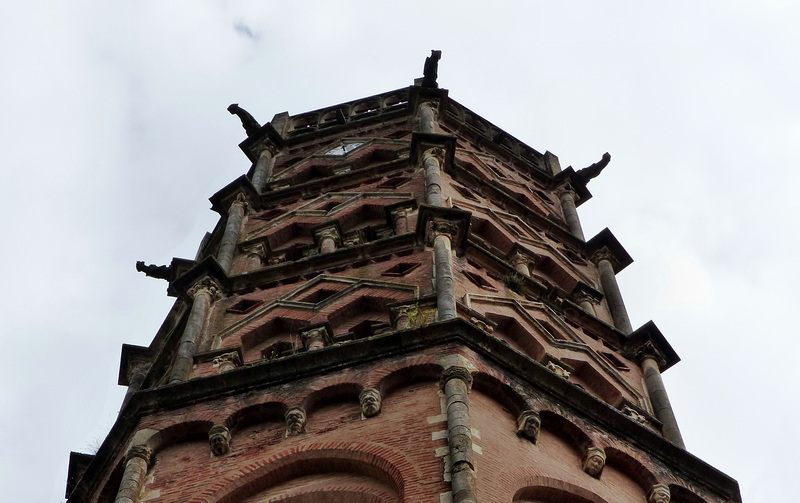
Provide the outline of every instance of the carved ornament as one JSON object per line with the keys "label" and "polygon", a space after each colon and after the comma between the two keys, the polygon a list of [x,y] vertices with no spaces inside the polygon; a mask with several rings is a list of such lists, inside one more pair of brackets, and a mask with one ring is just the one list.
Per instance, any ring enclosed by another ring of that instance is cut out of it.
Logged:
{"label": "carved ornament", "polygon": [[441,384],[443,388],[447,382],[452,379],[459,379],[465,382],[468,389],[471,389],[473,380],[471,372],[465,367],[455,365],[447,368],[442,372],[441,379]]}
{"label": "carved ornament", "polygon": [[606,461],[606,456],[604,450],[599,447],[590,446],[587,449],[582,461],[582,468],[584,472],[596,478],[600,477]]}
{"label": "carved ornament", "polygon": [[306,419],[306,414],[304,409],[300,407],[293,407],[286,411],[285,415],[286,427],[286,437],[305,433]]}
{"label": "carved ornament", "polygon": [[546,368],[557,375],[567,380],[570,376],[570,372],[567,370],[551,361],[547,363]]}
{"label": "carved ornament", "polygon": [[128,451],[125,458],[127,464],[129,462],[133,459],[138,458],[144,460],[148,467],[151,466],[153,459],[153,453],[152,449],[145,445],[133,445]]}
{"label": "carved ornament", "polygon": [[524,410],[519,416],[517,420],[517,434],[526,438],[535,444],[537,441],[541,427],[541,419],[539,413],[533,410]]}
{"label": "carved ornament", "polygon": [[381,412],[381,397],[379,391],[374,388],[366,388],[360,392],[359,398],[362,414],[367,418],[376,416]]}
{"label": "carved ornament", "polygon": [[432,219],[427,222],[425,238],[427,246],[432,246],[435,238],[441,235],[447,235],[453,240],[457,236],[459,229],[459,222],[440,219]]}
{"label": "carved ornament", "polygon": [[194,299],[201,292],[209,295],[212,301],[221,297],[222,295],[222,289],[214,280],[208,277],[205,277],[197,282],[188,289],[187,292],[190,297]]}
{"label": "carved ornament", "polygon": [[230,446],[231,435],[228,428],[222,425],[215,425],[210,428],[208,435],[211,452],[216,456],[220,456],[228,453]]}
{"label": "carved ornament", "polygon": [[653,486],[648,494],[648,503],[669,503],[671,498],[669,487],[665,484],[657,484]]}

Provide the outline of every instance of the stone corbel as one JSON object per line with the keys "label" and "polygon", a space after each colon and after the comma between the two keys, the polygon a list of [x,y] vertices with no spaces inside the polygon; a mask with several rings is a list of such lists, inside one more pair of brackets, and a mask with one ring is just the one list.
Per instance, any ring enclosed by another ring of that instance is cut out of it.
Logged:
{"label": "stone corbel", "polygon": [[671,497],[669,486],[662,483],[660,483],[653,486],[648,493],[647,502],[650,503],[670,503]]}
{"label": "stone corbel", "polygon": [[266,245],[263,243],[255,243],[257,244],[252,244],[242,247],[242,252],[247,255],[248,260],[255,262],[257,261],[257,265],[262,265],[267,262],[267,258],[268,252]]}
{"label": "stone corbel", "polygon": [[517,435],[521,436],[526,438],[535,444],[537,442],[541,427],[541,418],[538,412],[534,410],[524,410],[519,416],[517,420]]}
{"label": "stone corbel", "polygon": [[292,407],[285,412],[286,431],[285,436],[288,437],[305,433],[306,419],[306,411],[301,407]]}
{"label": "stone corbel", "polygon": [[230,446],[231,436],[228,428],[223,425],[215,425],[210,428],[208,435],[209,443],[212,452],[214,456],[221,456],[226,454],[229,452]]}

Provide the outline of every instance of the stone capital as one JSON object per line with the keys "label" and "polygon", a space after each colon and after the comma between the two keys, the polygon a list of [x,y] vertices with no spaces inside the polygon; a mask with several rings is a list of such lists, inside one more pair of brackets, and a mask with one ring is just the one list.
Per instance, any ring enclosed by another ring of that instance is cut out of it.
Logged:
{"label": "stone capital", "polygon": [[618,268],[619,262],[616,257],[608,248],[604,246],[596,251],[590,256],[590,260],[596,265],[599,265],[600,262],[604,260],[608,260],[611,264],[614,269]]}
{"label": "stone capital", "polygon": [[147,446],[142,444],[143,445],[135,445],[130,447],[125,457],[126,463],[131,461],[132,459],[137,458],[144,460],[148,467],[150,467],[152,463],[153,459],[153,453],[152,449]]}
{"label": "stone capital", "polygon": [[306,350],[310,350],[319,349],[327,345],[332,341],[327,327],[323,326],[317,326],[312,328],[304,330],[300,332],[302,342]]}
{"label": "stone capital", "polygon": [[667,361],[665,356],[662,351],[658,349],[652,341],[647,341],[630,351],[631,355],[631,359],[638,362],[641,366],[645,359],[650,358],[656,362],[659,368],[666,366]]}
{"label": "stone capital", "polygon": [[188,295],[193,299],[200,293],[205,293],[209,295],[212,302],[222,296],[222,288],[212,279],[207,276],[198,281],[187,290]]}
{"label": "stone capital", "polygon": [[321,241],[322,239],[329,238],[333,239],[336,241],[340,241],[340,236],[338,228],[335,226],[329,226],[331,227],[326,227],[319,229],[315,230],[315,236]]}
{"label": "stone capital", "polygon": [[443,370],[441,377],[441,385],[443,388],[450,379],[459,379],[465,382],[468,389],[471,389],[473,380],[471,372],[467,368],[460,366],[451,366]]}
{"label": "stone capital", "polygon": [[522,252],[518,251],[513,253],[509,259],[510,263],[515,267],[520,264],[528,265],[533,261],[528,255]]}
{"label": "stone capital", "polygon": [[438,147],[434,147],[428,149],[423,152],[422,157],[423,163],[427,158],[431,157],[435,158],[440,164],[444,162],[445,153],[445,149]]}
{"label": "stone capital", "polygon": [[453,239],[458,235],[459,229],[459,222],[441,219],[432,219],[427,222],[425,237],[426,244],[432,247],[435,238],[441,235],[446,235]]}
{"label": "stone capital", "polygon": [[580,198],[577,193],[570,183],[567,182],[555,189],[555,193],[560,199],[564,196],[571,196],[575,202]]}
{"label": "stone capital", "polygon": [[239,354],[236,350],[228,353],[222,354],[215,357],[212,361],[214,367],[219,367],[220,371],[224,371],[231,370],[241,365],[241,362]]}
{"label": "stone capital", "polygon": [[231,209],[235,205],[241,206],[246,214],[252,211],[252,207],[247,197],[243,192],[239,192],[231,203],[230,205]]}

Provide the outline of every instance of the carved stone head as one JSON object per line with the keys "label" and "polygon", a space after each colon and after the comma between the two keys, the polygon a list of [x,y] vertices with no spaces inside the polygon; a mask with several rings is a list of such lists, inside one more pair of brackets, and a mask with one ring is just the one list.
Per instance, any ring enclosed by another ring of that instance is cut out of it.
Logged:
{"label": "carved stone head", "polygon": [[651,489],[648,496],[648,503],[669,503],[671,497],[669,487],[665,484],[655,484]]}
{"label": "carved stone head", "polygon": [[212,453],[216,456],[220,456],[226,454],[229,450],[231,437],[228,428],[222,425],[213,425],[209,431],[208,437]]}
{"label": "carved stone head", "polygon": [[306,418],[305,411],[300,407],[292,407],[285,413],[286,427],[286,436],[297,435],[305,432]]}
{"label": "carved stone head", "polygon": [[373,388],[366,388],[360,393],[359,397],[362,413],[366,417],[372,417],[380,413],[381,407],[381,399],[379,391]]}
{"label": "carved stone head", "polygon": [[606,457],[603,449],[598,447],[589,447],[586,451],[583,459],[582,466],[584,472],[598,479],[605,465]]}
{"label": "carved stone head", "polygon": [[525,410],[520,415],[517,421],[517,434],[526,437],[534,443],[537,441],[541,426],[541,419],[538,412],[531,410]]}

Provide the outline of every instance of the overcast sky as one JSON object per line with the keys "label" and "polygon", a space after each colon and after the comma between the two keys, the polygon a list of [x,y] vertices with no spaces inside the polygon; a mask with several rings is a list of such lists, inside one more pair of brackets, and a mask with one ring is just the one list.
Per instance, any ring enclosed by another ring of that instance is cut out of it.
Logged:
{"label": "overcast sky", "polygon": [[664,376],[689,451],[738,480],[746,503],[791,501],[800,441],[795,428],[800,414],[798,363],[798,203],[794,191],[800,181],[800,5],[797,1],[547,2],[444,2],[34,1],[0,1],[0,255],[4,284],[0,292],[0,328],[7,353],[0,370],[0,501],[62,501],[69,451],[93,452],[114,422],[125,389],[116,385],[121,343],[148,345],[171,306],[165,283],[134,272],[135,260],[164,264],[174,257],[193,258],[202,236],[217,222],[206,198],[250,168],[237,146],[245,134],[226,106],[237,101],[263,123],[279,112],[299,113],[411,85],[432,48],[443,50],[438,79],[451,97],[539,151],[555,152],[563,166],[586,167],[609,150],[613,162],[588,186],[595,197],[578,209],[588,238],[608,226],[636,261],[618,276],[634,327],[653,319],[683,360]]}

